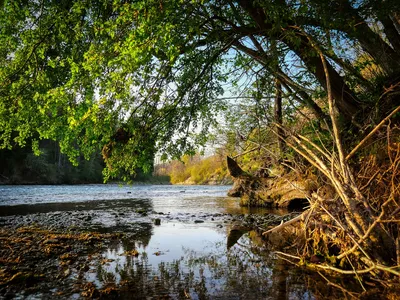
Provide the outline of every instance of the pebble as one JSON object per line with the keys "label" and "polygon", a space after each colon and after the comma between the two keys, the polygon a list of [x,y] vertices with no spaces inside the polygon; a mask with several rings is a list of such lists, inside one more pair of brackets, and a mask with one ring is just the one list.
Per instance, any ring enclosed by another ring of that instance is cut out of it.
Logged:
{"label": "pebble", "polygon": [[68,277],[71,273],[70,269],[68,269],[64,271],[64,277]]}

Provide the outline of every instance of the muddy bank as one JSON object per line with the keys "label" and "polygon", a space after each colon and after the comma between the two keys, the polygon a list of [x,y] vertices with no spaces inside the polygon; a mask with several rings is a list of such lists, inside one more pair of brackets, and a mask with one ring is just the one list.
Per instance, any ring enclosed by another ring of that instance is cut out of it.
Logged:
{"label": "muddy bank", "polygon": [[170,212],[159,212],[155,211],[150,207],[142,207],[143,203],[139,206],[134,205],[131,207],[127,206],[123,200],[113,204],[111,208],[107,208],[105,202],[102,207],[102,201],[94,202],[76,203],[62,203],[31,205],[6,206],[0,207],[0,226],[4,227],[17,228],[37,224],[48,229],[65,230],[112,232],[116,232],[133,233],[142,231],[146,227],[152,227],[157,219],[160,224],[172,222],[179,222],[187,224],[205,223],[209,226],[214,227],[219,227],[224,224],[231,223],[239,223],[245,226],[262,226],[268,223],[272,216],[276,216],[277,220],[275,223],[279,223],[280,216],[271,214],[262,215],[252,214],[210,213],[202,212],[198,213]]}
{"label": "muddy bank", "polygon": [[1,248],[0,253],[1,268],[0,273],[0,295],[6,299],[17,297],[26,297],[30,295],[40,298],[48,298],[52,295],[57,297],[78,296],[93,296],[91,288],[83,279],[84,273],[88,271],[93,257],[97,255],[104,248],[104,244],[122,237],[117,234],[105,234],[76,232],[45,229],[37,225],[35,226],[20,227],[16,229],[7,226],[0,229]]}
{"label": "muddy bank", "polygon": [[[72,186],[62,188],[50,187],[24,187],[12,190],[2,201],[9,205],[0,207],[0,298],[46,299],[50,298],[69,299],[102,298],[133,299],[160,299],[284,299],[297,295],[310,300],[322,294],[324,299],[341,298],[340,289],[328,289],[325,279],[320,278],[318,274],[300,268],[296,268],[277,258],[273,251],[277,249],[291,252],[301,240],[293,239],[291,233],[297,226],[284,228],[287,234],[281,231],[263,236],[265,231],[294,217],[298,214],[262,208],[240,207],[236,198],[219,197],[226,189],[210,187],[136,187],[128,189],[111,186],[91,186],[76,188]],[[331,281],[358,293],[361,289],[350,277],[331,279]],[[152,198],[137,197],[151,192]],[[131,199],[119,199],[122,195]],[[56,202],[57,198],[66,201]],[[82,201],[88,197],[93,200]]]}
{"label": "muddy bank", "polygon": [[[150,280],[149,278],[135,277],[124,280],[124,273],[106,271],[114,264],[118,265],[121,260],[137,264],[136,268],[142,268],[140,272],[148,272],[145,266],[148,256],[160,257],[170,250],[162,250],[147,254],[137,245],[148,245],[155,228],[169,227],[182,225],[200,229],[205,227],[216,228],[222,231],[229,230],[227,247],[232,248],[243,234],[253,230],[261,231],[268,226],[279,223],[289,216],[267,215],[237,215],[217,213],[213,214],[169,213],[157,212],[148,207],[127,207],[120,204],[110,208],[98,206],[93,210],[93,203],[69,203],[64,205],[58,204],[34,205],[28,211],[26,206],[2,208],[0,220],[0,298],[11,299],[15,297],[54,298],[129,298],[138,291],[138,299],[145,298],[146,292],[136,280]],[[173,299],[190,299],[189,289],[177,286]],[[151,282],[143,283],[155,289],[152,293],[158,297],[168,297],[173,292],[162,291]],[[25,212],[20,215],[8,214],[19,209]],[[116,255],[107,255],[111,249],[119,249]],[[65,210],[53,211],[56,205],[60,206]],[[199,287],[199,294],[205,292]]]}
{"label": "muddy bank", "polygon": [[[281,215],[271,214],[189,213],[156,211],[150,206],[139,207],[125,203],[111,204],[93,201],[95,203],[79,203],[53,204],[65,208],[55,211],[51,204],[31,206],[29,211],[23,206],[25,214],[18,215],[6,213],[16,212],[18,207],[1,208],[0,229],[0,298],[83,299],[89,298],[114,299],[140,299],[212,299],[217,298],[242,299],[282,299],[294,294],[305,295],[307,299],[313,299],[317,295],[323,295],[324,299],[336,299],[341,296],[339,289],[329,289],[324,281],[316,274],[290,266],[283,261],[277,261],[272,251],[276,247],[289,249],[295,247],[295,242],[282,233],[265,236],[261,233],[296,216],[295,212]],[[359,288],[348,278],[337,278],[332,281],[345,286],[350,284],[359,293]]]}

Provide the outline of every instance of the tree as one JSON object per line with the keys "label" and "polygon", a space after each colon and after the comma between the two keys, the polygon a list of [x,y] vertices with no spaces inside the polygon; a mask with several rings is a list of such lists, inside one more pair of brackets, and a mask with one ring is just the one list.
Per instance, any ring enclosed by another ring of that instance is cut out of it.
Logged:
{"label": "tree", "polygon": [[[229,79],[227,72],[231,67],[246,68],[245,61],[257,66],[278,79],[286,93],[294,93],[298,102],[308,106],[322,119],[327,117],[323,106],[315,102],[313,92],[320,87],[326,90],[327,85],[324,68],[315,46],[322,50],[325,57],[335,103],[345,126],[356,128],[375,105],[375,99],[363,99],[359,91],[368,90],[378,96],[400,74],[398,41],[399,37],[397,13],[400,5],[397,1],[362,1],[338,0],[329,5],[320,1],[284,1],[280,0],[258,1],[108,1],[104,0],[58,1],[53,0],[31,1],[3,1],[0,16],[0,139],[2,148],[12,148],[15,144],[24,145],[29,138],[34,140],[33,147],[37,150],[37,141],[46,138],[59,141],[62,150],[73,160],[82,152],[87,158],[101,147],[108,163],[108,176],[116,176],[121,172],[133,173],[136,167],[150,167],[151,158],[156,151],[163,151],[175,157],[188,150],[192,150],[194,144],[203,142],[216,110],[225,106],[217,97],[223,93],[222,84]],[[349,42],[362,52],[366,52],[383,71],[379,87],[362,76],[354,63],[356,57],[353,49],[345,49]],[[393,89],[380,103],[382,108],[374,119],[379,119],[400,102]],[[196,137],[188,138],[190,128],[202,127]],[[375,22],[383,33],[374,31],[370,24]],[[118,137],[119,130],[126,132],[125,137]],[[303,69],[295,68],[294,64],[300,64]],[[243,54],[250,59],[243,60]]]}
{"label": "tree", "polygon": [[[387,127],[387,148],[385,169],[376,171],[376,160],[367,161],[370,177],[361,184],[355,181],[353,163],[354,151],[348,151],[360,140],[362,145],[390,118],[398,126],[400,97],[399,1],[351,0],[318,1],[314,0],[226,0],[216,1],[140,0],[136,1],[108,0],[19,0],[1,2],[0,19],[0,148],[13,148],[30,142],[37,153],[40,139],[59,141],[61,151],[75,161],[82,154],[87,158],[101,149],[107,166],[105,177],[118,177],[135,172],[138,167],[150,170],[155,152],[160,151],[177,158],[183,152],[193,152],[195,144],[203,143],[218,111],[228,105],[220,97],[225,83],[240,86],[244,73],[249,83],[243,94],[252,96],[256,109],[263,107],[262,98],[276,99],[276,125],[284,130],[286,143],[330,182],[336,194],[332,199],[323,198],[317,191],[310,198],[311,208],[305,222],[313,218],[306,230],[306,248],[332,255],[324,265],[314,267],[358,276],[362,274],[400,276],[398,269],[400,262],[399,248],[398,207],[400,177],[398,171],[400,151],[397,131]],[[287,130],[288,109],[279,108],[283,97],[293,99],[295,109],[309,107],[330,137],[329,143],[322,146],[310,139]],[[374,66],[379,76],[363,76],[366,62]],[[363,138],[370,126],[380,122],[370,135]],[[345,271],[336,267],[347,266]]]}

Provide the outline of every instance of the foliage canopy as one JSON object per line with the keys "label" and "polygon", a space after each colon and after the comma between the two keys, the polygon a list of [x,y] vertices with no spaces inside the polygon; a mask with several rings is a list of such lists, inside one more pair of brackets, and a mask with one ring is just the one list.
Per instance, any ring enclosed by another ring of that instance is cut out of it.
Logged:
{"label": "foliage canopy", "polygon": [[[216,112],[227,105],[219,97],[224,93],[223,86],[227,81],[239,83],[244,72],[251,72],[258,87],[272,78],[278,78],[282,83],[285,93],[299,104],[310,107],[321,120],[327,117],[323,105],[315,101],[316,91],[320,93],[326,88],[326,78],[317,50],[321,50],[326,58],[336,106],[346,126],[352,128],[363,127],[359,120],[378,120],[399,103],[395,84],[400,72],[399,1],[355,1],[351,0],[319,1],[274,0],[260,1],[212,1],[148,0],[136,1],[82,0],[78,1],[56,0],[1,1],[0,20],[0,148],[11,148],[32,141],[33,147],[38,153],[38,141],[45,138],[59,141],[61,150],[74,160],[82,153],[87,157],[102,148],[107,164],[106,177],[134,172],[136,167],[150,168],[155,152],[162,151],[176,157],[185,151],[193,150],[193,144],[204,142],[210,126],[215,120]],[[364,77],[362,71],[366,64],[374,64],[380,76],[372,78]],[[356,58],[363,54],[362,66]],[[189,133],[199,127],[195,136]]]}

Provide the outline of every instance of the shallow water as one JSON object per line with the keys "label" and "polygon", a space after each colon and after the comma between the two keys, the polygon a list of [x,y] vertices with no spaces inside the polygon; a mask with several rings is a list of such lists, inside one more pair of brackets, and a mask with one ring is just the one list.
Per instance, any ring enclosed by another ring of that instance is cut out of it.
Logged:
{"label": "shallow water", "polygon": [[[137,185],[129,186],[107,185],[81,185],[79,186],[0,186],[0,225],[17,227],[34,223],[41,224],[51,228],[71,228],[103,232],[123,232],[124,237],[106,245],[103,252],[90,256],[90,265],[83,275],[77,270],[72,270],[70,280],[92,282],[99,289],[111,286],[121,286],[119,297],[129,299],[315,299],[316,278],[279,260],[271,254],[261,236],[254,231],[238,231],[232,243],[231,228],[236,225],[246,216],[253,214],[265,214],[271,212],[264,209],[251,209],[240,207],[237,199],[225,196],[229,186],[169,186]],[[54,294],[63,289],[56,286],[51,290]],[[81,298],[80,293],[74,293],[69,296],[75,298]],[[137,256],[128,255],[134,250],[138,252]],[[160,219],[161,225],[154,225],[156,219]]]}
{"label": "shallow water", "polygon": [[47,203],[70,202],[77,202],[103,200],[132,199],[141,199],[145,198],[162,201],[165,200],[167,204],[170,199],[182,199],[204,197],[225,197],[229,186],[203,186],[199,185],[195,186],[163,185],[129,185],[107,184],[94,184],[92,185],[37,185],[33,186],[25,185],[16,186],[10,185],[0,185],[0,205],[7,205],[32,204]]}

